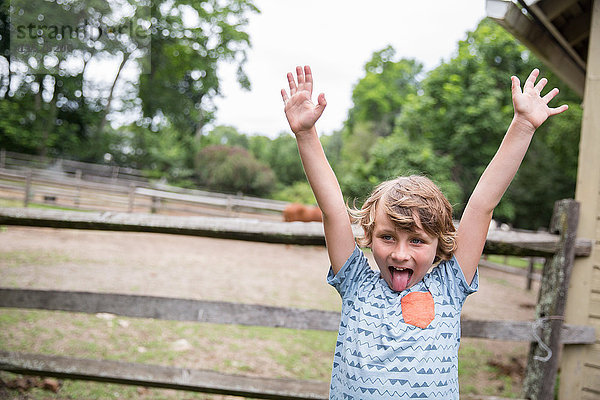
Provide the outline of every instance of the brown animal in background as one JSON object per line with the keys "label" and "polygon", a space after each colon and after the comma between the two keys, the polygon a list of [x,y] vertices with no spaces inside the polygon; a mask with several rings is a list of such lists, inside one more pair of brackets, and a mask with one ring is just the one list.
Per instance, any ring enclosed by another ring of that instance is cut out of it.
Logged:
{"label": "brown animal in background", "polygon": [[290,203],[283,211],[284,222],[300,221],[305,222],[312,222],[310,221],[321,222],[322,220],[322,214],[320,209],[316,206],[307,206],[302,204],[294,203]]}

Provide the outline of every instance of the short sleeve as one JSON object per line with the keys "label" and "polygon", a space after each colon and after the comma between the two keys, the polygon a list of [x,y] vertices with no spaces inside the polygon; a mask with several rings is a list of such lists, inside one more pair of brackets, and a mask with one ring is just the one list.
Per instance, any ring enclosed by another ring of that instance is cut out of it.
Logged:
{"label": "short sleeve", "polygon": [[447,288],[447,294],[458,304],[462,305],[467,296],[477,291],[479,286],[478,279],[478,270],[476,270],[474,277],[470,284],[468,283],[460,266],[456,258],[453,256],[450,260],[441,262],[438,266],[433,269],[431,273],[432,277],[437,278],[440,282],[441,286]]}
{"label": "short sleeve", "polygon": [[334,274],[331,266],[327,278],[327,282],[335,288],[340,294],[343,299],[347,294],[355,291],[358,285],[367,278],[370,272],[372,272],[368,264],[368,260],[357,245],[352,253],[337,274]]}

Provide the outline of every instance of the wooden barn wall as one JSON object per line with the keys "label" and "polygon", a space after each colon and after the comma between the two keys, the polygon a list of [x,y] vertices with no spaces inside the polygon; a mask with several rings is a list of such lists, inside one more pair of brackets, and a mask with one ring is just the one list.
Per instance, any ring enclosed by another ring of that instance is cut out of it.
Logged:
{"label": "wooden barn wall", "polygon": [[[569,289],[565,319],[565,323],[590,325],[596,328],[596,338],[600,337],[600,1],[596,0],[593,6],[587,67],[586,83],[578,171],[576,198],[581,204],[581,211],[578,236],[592,239],[594,244],[591,256],[577,259],[574,266]],[[561,367],[559,399],[564,400],[583,400],[600,399],[600,340],[593,345],[571,345],[564,348]]]}

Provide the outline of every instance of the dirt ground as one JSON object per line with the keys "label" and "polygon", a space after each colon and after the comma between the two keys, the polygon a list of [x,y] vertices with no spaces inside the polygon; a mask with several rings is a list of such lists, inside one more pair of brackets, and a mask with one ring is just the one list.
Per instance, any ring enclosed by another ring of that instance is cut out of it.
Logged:
{"label": "dirt ground", "polygon": [[[0,285],[14,287],[136,294],[210,300],[219,300],[280,306],[334,310],[340,310],[339,298],[336,292],[324,282],[329,264],[325,247],[286,245],[149,233],[131,233],[15,227],[10,226],[0,231],[0,253],[14,255],[0,261]],[[469,297],[463,309],[463,319],[529,320],[533,318],[538,289],[535,283],[532,291],[525,290],[525,278],[487,269],[480,269],[480,291]],[[20,265],[14,269],[15,261]]]}
{"label": "dirt ground", "polygon": [[[209,300],[216,300],[313,309],[340,310],[339,295],[324,282],[329,264],[325,247],[271,244],[174,235],[143,233],[128,233],[17,227],[0,227],[0,286],[42,289],[50,289],[137,294]],[[532,291],[525,290],[525,278],[487,269],[480,269],[480,291],[468,298],[463,311],[463,319],[533,320],[538,286],[536,282]],[[526,354],[527,344],[490,341],[490,350],[495,354],[520,352]],[[517,363],[522,366],[524,357]]]}

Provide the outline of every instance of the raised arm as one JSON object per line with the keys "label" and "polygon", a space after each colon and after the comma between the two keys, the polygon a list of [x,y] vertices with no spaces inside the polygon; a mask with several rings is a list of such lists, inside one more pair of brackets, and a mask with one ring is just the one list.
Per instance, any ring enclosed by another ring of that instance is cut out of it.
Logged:
{"label": "raised arm", "polygon": [[543,78],[535,83],[540,70],[534,69],[528,77],[522,91],[518,77],[512,76],[512,96],[514,111],[514,117],[497,152],[484,172],[470,197],[460,222],[457,234],[457,247],[455,254],[466,278],[470,282],[474,275],[484,246],[493,211],[499,202],[515,175],[525,155],[535,131],[549,116],[561,113],[567,109],[566,104],[556,108],[548,108],[548,102],[558,94],[558,89],[554,88],[544,96],[540,94],[547,83],[547,79]]}
{"label": "raised arm", "polygon": [[315,123],[321,115],[326,106],[325,96],[321,93],[318,97],[316,106],[311,100],[312,94],[313,80],[310,67],[296,67],[297,85],[291,72],[287,74],[290,93],[282,89],[281,93],[285,106],[285,114],[292,130],[295,135],[303,167],[318,204],[323,214],[323,224],[328,253],[334,274],[338,272],[354,249],[355,243],[348,214],[337,179],[326,158],[315,128]]}

